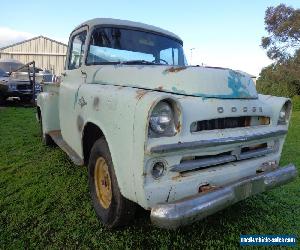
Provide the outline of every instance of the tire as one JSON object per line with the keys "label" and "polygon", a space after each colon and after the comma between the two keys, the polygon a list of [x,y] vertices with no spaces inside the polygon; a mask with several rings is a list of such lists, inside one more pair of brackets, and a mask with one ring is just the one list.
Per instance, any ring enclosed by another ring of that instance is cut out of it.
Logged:
{"label": "tire", "polygon": [[5,103],[6,98],[4,98],[0,93],[0,105],[4,105]]}
{"label": "tire", "polygon": [[44,145],[49,146],[54,146],[55,144],[53,140],[50,135],[47,134],[43,132],[43,126],[42,117],[40,114],[40,121],[39,119],[40,127],[40,131],[42,142]]}
{"label": "tire", "polygon": [[32,97],[26,97],[28,96],[24,97],[20,97],[20,101],[24,103],[30,103],[32,99]]}
{"label": "tire", "polygon": [[112,161],[108,145],[104,138],[99,138],[94,144],[91,150],[88,167],[89,177],[89,186],[92,202],[97,216],[107,228],[116,228],[128,225],[133,219],[135,214],[136,204],[122,196],[119,188]]}

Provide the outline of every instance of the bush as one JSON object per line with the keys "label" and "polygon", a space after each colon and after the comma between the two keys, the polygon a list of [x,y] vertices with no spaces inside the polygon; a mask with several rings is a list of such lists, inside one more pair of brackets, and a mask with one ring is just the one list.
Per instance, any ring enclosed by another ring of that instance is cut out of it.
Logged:
{"label": "bush", "polygon": [[284,82],[280,84],[278,83],[274,83],[266,82],[258,79],[256,87],[258,92],[262,94],[264,94],[278,96],[292,97],[298,94],[299,92],[298,86],[287,83]]}

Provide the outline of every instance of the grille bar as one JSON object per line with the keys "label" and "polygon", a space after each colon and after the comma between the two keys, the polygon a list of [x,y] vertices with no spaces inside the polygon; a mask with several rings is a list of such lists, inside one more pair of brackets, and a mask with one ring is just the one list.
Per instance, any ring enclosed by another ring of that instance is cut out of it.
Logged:
{"label": "grille bar", "polygon": [[252,158],[260,157],[269,154],[274,153],[276,149],[268,147],[266,148],[258,149],[251,151],[242,153],[239,155],[225,155],[213,156],[215,157],[209,156],[209,157],[196,160],[191,160],[172,166],[170,169],[171,172],[183,172],[201,169],[201,168],[205,168],[219,165],[231,162],[235,162],[240,160],[244,160]]}
{"label": "grille bar", "polygon": [[241,116],[239,117],[229,117],[206,120],[197,121],[192,123],[190,128],[191,132],[196,132],[208,130],[223,129],[232,128],[247,127],[251,125],[251,119],[255,118],[262,121],[264,126],[269,124],[269,122],[265,122],[270,120],[268,119],[266,120],[264,116]]}

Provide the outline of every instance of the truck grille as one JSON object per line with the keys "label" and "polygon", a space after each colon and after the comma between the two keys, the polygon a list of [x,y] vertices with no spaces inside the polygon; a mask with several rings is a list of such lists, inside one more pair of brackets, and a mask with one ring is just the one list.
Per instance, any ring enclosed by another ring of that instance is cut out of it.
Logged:
{"label": "truck grille", "polygon": [[18,90],[31,90],[31,86],[28,84],[18,84],[17,87]]}
{"label": "truck grille", "polygon": [[191,132],[196,132],[208,130],[224,129],[231,128],[247,127],[251,126],[252,122],[253,121],[254,121],[253,125],[269,125],[270,123],[270,119],[269,117],[259,116],[241,116],[239,117],[230,117],[220,118],[208,120],[197,121],[192,123],[190,128]]}
{"label": "truck grille", "polygon": [[214,155],[194,156],[183,157],[179,164],[174,165],[170,169],[170,171],[183,173],[186,172],[195,171],[215,166],[221,165],[232,162],[236,162],[249,159],[260,157],[273,153],[278,151],[278,143],[279,142],[275,141],[269,145],[266,143],[258,144],[258,145],[242,147],[239,151],[230,151],[219,154]]}

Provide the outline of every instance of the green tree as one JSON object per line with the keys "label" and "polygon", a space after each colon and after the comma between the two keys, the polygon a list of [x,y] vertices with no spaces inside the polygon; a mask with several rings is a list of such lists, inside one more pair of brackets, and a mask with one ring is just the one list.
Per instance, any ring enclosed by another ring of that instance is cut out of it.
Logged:
{"label": "green tree", "polygon": [[267,50],[267,54],[270,59],[275,60],[281,61],[288,60],[300,46],[300,9],[295,9],[283,4],[281,4],[275,7],[268,7],[265,13],[265,28],[268,33],[268,36],[262,38],[262,47]]}
{"label": "green tree", "polygon": [[260,93],[269,94],[280,96],[292,96],[300,94],[300,9],[295,9],[282,4],[275,7],[268,7],[265,14],[265,28],[268,33],[268,36],[262,38],[262,46],[267,52],[268,57],[273,60],[275,60],[275,62],[262,70],[259,78],[257,82],[257,88]]}

